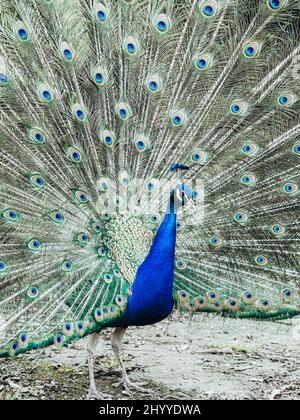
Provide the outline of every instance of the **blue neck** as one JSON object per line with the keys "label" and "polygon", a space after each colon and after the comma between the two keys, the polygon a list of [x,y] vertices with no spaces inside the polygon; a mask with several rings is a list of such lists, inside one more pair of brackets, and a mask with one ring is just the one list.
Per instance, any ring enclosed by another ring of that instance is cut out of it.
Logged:
{"label": "blue neck", "polygon": [[166,214],[165,218],[157,232],[152,246],[148,255],[137,271],[136,277],[132,287],[132,295],[129,297],[127,309],[119,325],[127,326],[130,325],[145,325],[157,322],[167,317],[172,310],[173,304],[172,294],[173,290],[174,266],[176,238],[176,215],[174,211],[174,200],[171,195],[169,206],[170,212]]}

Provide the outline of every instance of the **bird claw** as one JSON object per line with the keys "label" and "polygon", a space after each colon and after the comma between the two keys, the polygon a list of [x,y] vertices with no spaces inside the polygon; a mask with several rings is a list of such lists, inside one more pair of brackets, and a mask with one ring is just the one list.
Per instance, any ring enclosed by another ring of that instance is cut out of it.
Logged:
{"label": "bird claw", "polygon": [[141,384],[132,383],[129,379],[125,379],[127,380],[123,380],[113,385],[115,387],[122,387],[124,388],[126,392],[130,393],[131,390],[135,390],[142,393],[147,393],[151,392],[149,390],[142,387],[141,385],[145,385],[145,383]]}
{"label": "bird claw", "polygon": [[112,398],[112,396],[108,394],[102,393],[95,388],[91,388],[89,391],[87,398],[89,400],[111,400]]}

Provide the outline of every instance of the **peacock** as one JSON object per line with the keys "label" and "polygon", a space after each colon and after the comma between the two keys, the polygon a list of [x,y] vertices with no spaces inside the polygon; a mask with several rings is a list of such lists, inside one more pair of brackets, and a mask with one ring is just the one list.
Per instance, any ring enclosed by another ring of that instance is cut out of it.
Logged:
{"label": "peacock", "polygon": [[300,1],[293,0],[0,0],[0,358],[13,357],[31,350],[53,346],[59,349],[83,337],[88,337],[88,357],[91,398],[107,398],[96,387],[94,377],[94,354],[100,331],[113,327],[112,346],[120,365],[124,389],[141,388],[127,376],[121,354],[122,339],[128,327],[154,324],[168,317],[175,308],[189,313],[212,312],[221,316],[273,320],[290,318],[300,313],[299,203],[300,149]]}

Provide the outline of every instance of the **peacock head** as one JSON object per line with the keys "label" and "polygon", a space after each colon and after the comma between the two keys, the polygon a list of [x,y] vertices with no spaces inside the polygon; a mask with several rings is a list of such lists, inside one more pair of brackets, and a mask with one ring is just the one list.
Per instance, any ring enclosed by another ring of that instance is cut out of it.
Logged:
{"label": "peacock head", "polygon": [[182,183],[181,184],[177,184],[175,188],[172,190],[170,198],[170,205],[169,207],[171,212],[177,213],[180,208],[182,208],[187,205],[193,205],[194,207],[194,194],[193,190],[186,184]]}

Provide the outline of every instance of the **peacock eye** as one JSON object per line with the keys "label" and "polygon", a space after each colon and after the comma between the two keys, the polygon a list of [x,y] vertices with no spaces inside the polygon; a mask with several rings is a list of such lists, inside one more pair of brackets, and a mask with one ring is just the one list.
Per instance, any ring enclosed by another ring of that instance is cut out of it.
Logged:
{"label": "peacock eye", "polygon": [[106,23],[109,17],[110,11],[110,9],[102,4],[103,3],[96,3],[94,7],[94,14],[97,22],[102,25]]}
{"label": "peacock eye", "polygon": [[89,243],[90,239],[89,235],[86,232],[82,232],[77,235],[77,240],[81,245],[85,245]]}
{"label": "peacock eye", "polygon": [[185,270],[187,266],[186,262],[182,260],[177,260],[176,263],[176,267],[180,270]]}
{"label": "peacock eye", "polygon": [[147,191],[152,193],[152,192],[156,191],[159,187],[159,181],[157,179],[153,178],[149,179],[146,183],[146,189]]}
{"label": "peacock eye", "polygon": [[100,233],[102,229],[101,230],[101,225],[99,223],[95,222],[93,222],[92,225],[92,229],[94,233],[98,234]]}
{"label": "peacock eye", "polygon": [[162,80],[159,74],[154,74],[150,76],[149,76],[146,81],[146,87],[148,91],[152,94],[153,94],[157,93],[161,91],[163,86],[162,81]]}
{"label": "peacock eye", "polygon": [[246,44],[243,49],[243,53],[244,57],[249,58],[255,58],[258,54],[260,51],[260,45],[256,42],[250,42]]}
{"label": "peacock eye", "polygon": [[187,116],[185,112],[183,111],[177,111],[173,113],[171,117],[171,121],[173,126],[178,127],[182,126],[186,121],[187,120]]}
{"label": "peacock eye", "polygon": [[74,267],[73,262],[69,260],[65,260],[62,264],[62,266],[61,267],[64,272],[70,272],[72,271]]}
{"label": "peacock eye", "polygon": [[39,173],[35,173],[30,175],[29,179],[32,186],[39,190],[45,187],[46,183],[43,177]]}
{"label": "peacock eye", "polygon": [[111,274],[107,273],[105,274],[104,275],[104,281],[108,284],[110,284],[112,282],[113,278]]}
{"label": "peacock eye", "polygon": [[107,252],[105,248],[106,247],[100,246],[97,251],[98,255],[102,257],[105,257],[107,253]]}
{"label": "peacock eye", "polygon": [[75,324],[75,329],[76,333],[80,336],[83,336],[86,330],[86,323],[83,321],[77,321]]}
{"label": "peacock eye", "polygon": [[68,147],[66,152],[69,160],[75,163],[80,163],[82,158],[81,156],[81,152],[76,148],[71,146],[69,147]]}
{"label": "peacock eye", "polygon": [[185,227],[185,222],[181,221],[178,221],[176,224],[176,230],[178,231],[182,231]]}
{"label": "peacock eye", "polygon": [[218,3],[214,0],[209,0],[204,3],[205,4],[200,4],[200,9],[203,16],[210,18],[216,15],[218,11]]}
{"label": "peacock eye", "polygon": [[273,11],[278,11],[285,7],[287,3],[287,0],[267,0],[268,7]]}
{"label": "peacock eye", "polygon": [[272,305],[271,301],[269,299],[265,298],[266,299],[262,299],[258,300],[256,304],[259,309],[263,310],[267,310],[271,309]]}
{"label": "peacock eye", "polygon": [[240,181],[241,183],[242,184],[246,186],[251,186],[255,184],[256,183],[256,179],[254,175],[250,174],[247,174],[243,175]]}
{"label": "peacock eye", "polygon": [[224,302],[225,307],[230,310],[233,311],[238,311],[240,308],[241,303],[237,299],[231,298]]}
{"label": "peacock eye", "polygon": [[239,223],[242,224],[246,222],[247,222],[248,218],[248,216],[246,212],[242,211],[238,211],[234,216],[234,220]]}
{"label": "peacock eye", "polygon": [[102,66],[96,66],[98,67],[94,68],[91,74],[92,79],[95,84],[99,87],[103,87],[107,85],[108,79],[108,74],[106,68]]}
{"label": "peacock eye", "polygon": [[255,295],[254,293],[249,291],[245,291],[242,295],[242,297],[243,301],[247,304],[249,304],[253,303],[255,299]]}
{"label": "peacock eye", "polygon": [[42,243],[37,239],[33,239],[29,241],[27,245],[30,250],[33,251],[39,251],[41,249],[42,245]]}
{"label": "peacock eye", "polygon": [[66,42],[62,42],[59,49],[62,56],[66,62],[72,62],[74,59],[74,54],[73,50],[70,45]]}
{"label": "peacock eye", "polygon": [[211,237],[209,241],[210,245],[216,248],[217,248],[222,246],[223,242],[222,238],[221,238],[217,236],[212,236],[214,237]]}
{"label": "peacock eye", "polygon": [[248,142],[244,144],[243,143],[241,151],[243,155],[250,156],[250,157],[254,156],[257,152],[258,150],[258,146],[254,143]]}
{"label": "peacock eye", "polygon": [[154,19],[153,24],[154,29],[160,34],[164,34],[168,32],[171,26],[171,19],[165,14],[160,14]]}
{"label": "peacock eye", "polygon": [[271,227],[271,232],[276,236],[280,236],[284,234],[285,232],[285,228],[283,225],[279,224],[276,224]]}
{"label": "peacock eye", "polygon": [[19,214],[13,209],[7,209],[3,211],[1,215],[6,221],[14,223],[19,221]]}
{"label": "peacock eye", "polygon": [[207,293],[207,298],[210,303],[215,303],[219,301],[220,300],[220,296],[219,293],[218,293],[214,291],[211,291]]}
{"label": "peacock eye", "polygon": [[138,41],[135,37],[131,36],[129,36],[124,40],[123,47],[123,48],[125,52],[128,56],[135,57],[138,55],[139,51],[139,45]]}
{"label": "peacock eye", "polygon": [[269,259],[266,257],[262,255],[258,255],[260,256],[256,256],[255,259],[256,264],[260,266],[265,266],[269,263]]}
{"label": "peacock eye", "polygon": [[59,334],[57,335],[55,335],[53,339],[53,343],[55,347],[59,350],[61,350],[65,342],[65,337]]}
{"label": "peacock eye", "polygon": [[293,94],[286,93],[288,94],[283,94],[278,97],[277,101],[279,105],[279,106],[284,107],[288,107],[295,103],[297,99],[297,97]]}
{"label": "peacock eye", "polygon": [[230,112],[234,115],[240,116],[245,114],[248,108],[248,104],[246,102],[237,100],[232,103],[230,108]]}
{"label": "peacock eye", "polygon": [[98,308],[94,311],[94,315],[96,322],[100,322],[102,321],[104,317],[103,310],[99,308]]}
{"label": "peacock eye", "polygon": [[9,345],[9,354],[11,355],[15,355],[19,348],[18,344],[19,343],[15,341],[11,341]]}
{"label": "peacock eye", "polygon": [[71,108],[73,116],[74,116],[77,121],[81,122],[85,122],[87,117],[87,115],[86,111],[82,105],[78,103],[74,103]]}
{"label": "peacock eye", "polygon": [[26,333],[22,333],[19,335],[18,342],[18,346],[19,348],[23,348],[27,347],[29,339],[28,340],[28,335]]}
{"label": "peacock eye", "polygon": [[35,286],[30,286],[27,291],[27,296],[33,299],[37,298],[39,294],[39,291],[37,287]]}
{"label": "peacock eye", "polygon": [[298,191],[298,186],[297,184],[288,182],[289,183],[284,184],[283,188],[283,192],[286,194],[291,195],[295,195]]}
{"label": "peacock eye", "polygon": [[7,264],[2,260],[0,260],[0,274],[3,274],[7,269]]}
{"label": "peacock eye", "polygon": [[29,31],[26,25],[21,21],[17,21],[15,25],[15,31],[18,41],[22,43],[26,43],[30,41],[31,40],[31,36]]}
{"label": "peacock eye", "polygon": [[289,302],[291,302],[297,299],[297,295],[296,294],[293,290],[290,289],[286,289],[282,291],[282,296],[284,300],[284,301]]}
{"label": "peacock eye", "polygon": [[42,101],[46,103],[50,103],[53,102],[54,98],[54,93],[52,89],[48,85],[44,84],[43,84],[39,86],[38,91],[39,96]]}
{"label": "peacock eye", "polygon": [[155,214],[151,214],[150,217],[150,221],[153,223],[158,224],[160,221],[160,215],[157,213],[153,213]]}
{"label": "peacock eye", "polygon": [[179,301],[184,302],[188,302],[190,299],[190,295],[187,291],[183,290],[178,292],[178,297]]}
{"label": "peacock eye", "polygon": [[123,122],[125,122],[129,120],[132,115],[132,110],[129,104],[128,104],[124,102],[118,102],[115,108],[116,112],[116,113],[119,119]]}
{"label": "peacock eye", "polygon": [[115,134],[114,132],[110,130],[104,129],[105,130],[101,130],[100,135],[100,140],[104,145],[108,147],[112,147],[114,145],[115,141]]}
{"label": "peacock eye", "polygon": [[194,65],[197,71],[201,72],[208,69],[212,64],[212,57],[211,55],[206,53],[207,54],[203,54],[197,57],[194,62]]}
{"label": "peacock eye", "polygon": [[123,307],[125,304],[125,300],[123,296],[121,295],[117,295],[115,299],[116,304],[120,307]]}
{"label": "peacock eye", "polygon": [[51,220],[57,224],[59,224],[63,223],[64,219],[64,218],[63,214],[59,211],[57,210],[53,210],[53,211],[49,213],[49,217]]}
{"label": "peacock eye", "polygon": [[83,204],[85,204],[89,202],[89,199],[86,193],[80,190],[76,190],[75,192],[74,190],[74,196],[78,203]]}
{"label": "peacock eye", "polygon": [[29,130],[29,136],[31,141],[37,144],[41,144],[45,142],[45,133],[41,130],[37,128],[33,128]]}
{"label": "peacock eye", "polygon": [[205,151],[198,149],[192,152],[190,159],[193,163],[202,164],[206,162],[207,157],[207,153]]}
{"label": "peacock eye", "polygon": [[7,86],[10,82],[8,75],[0,68],[0,87],[2,87]]}
{"label": "peacock eye", "polygon": [[73,335],[74,333],[74,327],[72,323],[68,322],[66,323],[65,324],[63,328],[63,334],[69,337]]}
{"label": "peacock eye", "polygon": [[294,145],[292,150],[295,155],[300,156],[300,144],[296,144]]}

